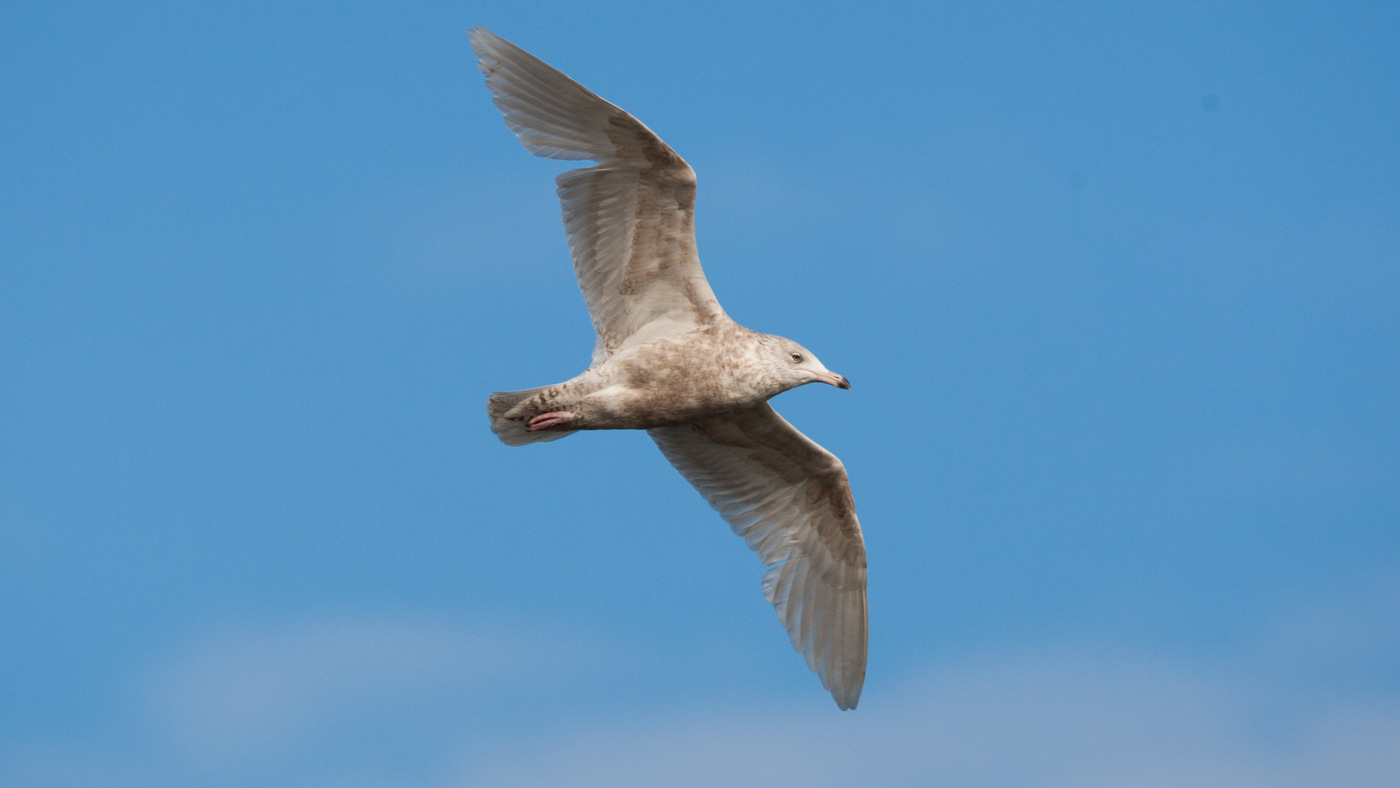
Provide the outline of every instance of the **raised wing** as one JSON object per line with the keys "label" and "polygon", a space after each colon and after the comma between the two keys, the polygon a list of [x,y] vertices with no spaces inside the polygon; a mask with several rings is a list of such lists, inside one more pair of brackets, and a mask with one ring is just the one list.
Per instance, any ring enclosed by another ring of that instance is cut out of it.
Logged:
{"label": "raised wing", "polygon": [[833,455],[802,434],[765,404],[684,425],[652,429],[648,431],[671,463],[730,524],[767,565],[762,588],[794,645],[843,710],[857,706],[865,674],[868,636],[865,548],[843,464]]}
{"label": "raised wing", "polygon": [[598,165],[564,173],[556,179],[575,270],[597,334],[595,365],[625,344],[686,331],[727,319],[702,273],[694,236],[695,172],[643,123],[527,52],[479,26],[468,33],[496,105],[529,153],[549,158],[594,160]]}

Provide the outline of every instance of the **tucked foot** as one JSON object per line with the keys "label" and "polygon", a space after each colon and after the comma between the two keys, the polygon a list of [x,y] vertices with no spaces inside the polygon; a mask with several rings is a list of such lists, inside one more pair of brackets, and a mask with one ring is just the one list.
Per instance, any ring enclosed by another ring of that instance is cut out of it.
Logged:
{"label": "tucked foot", "polygon": [[538,415],[532,418],[528,423],[527,427],[528,431],[536,431],[554,428],[564,424],[574,419],[574,414],[569,411],[557,411]]}

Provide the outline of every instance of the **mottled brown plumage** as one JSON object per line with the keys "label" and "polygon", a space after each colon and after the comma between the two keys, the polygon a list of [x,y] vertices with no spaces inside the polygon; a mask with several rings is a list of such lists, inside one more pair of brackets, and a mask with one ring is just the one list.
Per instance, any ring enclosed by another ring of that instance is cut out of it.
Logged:
{"label": "mottled brown plumage", "polygon": [[720,307],[701,269],[694,236],[695,172],[644,124],[524,51],[478,27],[468,33],[495,102],[528,151],[551,158],[594,160],[597,165],[564,173],[556,179],[574,266],[597,336],[591,367],[571,380],[542,388],[492,394],[487,404],[493,430],[505,444],[520,445],[556,439],[583,429],[645,429],[672,463],[760,557],[767,568],[762,587],[797,649],[843,709],[856,707],[863,682],[867,647],[866,566],[864,545],[845,470],[839,460],[782,419],[766,401],[784,391],[814,381],[849,389],[849,383],[792,340],[754,332],[731,321]]}

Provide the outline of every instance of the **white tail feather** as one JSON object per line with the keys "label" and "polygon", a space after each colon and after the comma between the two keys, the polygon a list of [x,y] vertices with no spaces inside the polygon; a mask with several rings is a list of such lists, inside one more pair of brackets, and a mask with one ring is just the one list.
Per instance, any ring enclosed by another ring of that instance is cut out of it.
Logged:
{"label": "white tail feather", "polygon": [[573,434],[574,430],[541,430],[532,432],[527,429],[527,420],[518,418],[506,418],[506,414],[517,405],[545,388],[540,388],[492,393],[488,399],[487,409],[492,431],[503,443],[513,446],[556,440]]}

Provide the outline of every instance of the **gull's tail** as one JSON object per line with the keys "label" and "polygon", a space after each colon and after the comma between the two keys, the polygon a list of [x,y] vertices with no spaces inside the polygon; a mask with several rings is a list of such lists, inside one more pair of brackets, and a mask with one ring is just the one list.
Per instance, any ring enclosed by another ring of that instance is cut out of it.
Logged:
{"label": "gull's tail", "polygon": [[528,418],[515,417],[511,418],[506,415],[520,403],[549,387],[541,387],[525,390],[492,393],[488,399],[487,408],[492,430],[503,443],[513,446],[556,440],[572,434],[576,430],[541,430],[532,432],[527,429]]}

